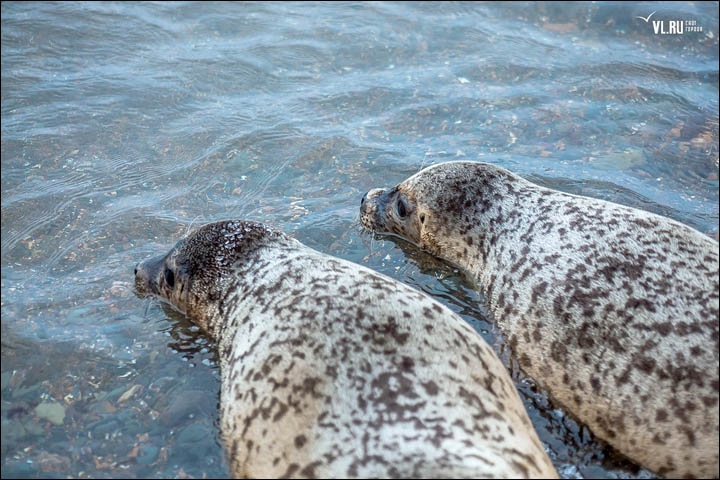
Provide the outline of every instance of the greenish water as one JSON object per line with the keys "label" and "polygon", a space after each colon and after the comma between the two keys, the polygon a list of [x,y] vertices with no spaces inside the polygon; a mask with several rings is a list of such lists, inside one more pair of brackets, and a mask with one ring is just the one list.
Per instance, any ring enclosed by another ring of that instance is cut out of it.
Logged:
{"label": "greenish water", "polygon": [[[514,365],[479,296],[449,267],[401,241],[364,232],[358,222],[359,199],[368,188],[394,184],[432,163],[462,159],[493,161],[545,186],[618,202],[669,216],[718,238],[718,3],[526,3],[504,4],[448,3],[250,3],[2,3],[2,477],[227,477],[217,426],[218,370],[214,347],[186,320],[132,293],[133,267],[140,260],[165,251],[192,226],[225,218],[247,218],[272,224],[318,250],[368,266],[421,289],[455,310],[490,341],[508,364],[540,436],[562,477],[650,476],[615,455],[550,403]],[[635,18],[653,13],[656,20],[695,20],[704,31],[655,36],[651,24]]]}

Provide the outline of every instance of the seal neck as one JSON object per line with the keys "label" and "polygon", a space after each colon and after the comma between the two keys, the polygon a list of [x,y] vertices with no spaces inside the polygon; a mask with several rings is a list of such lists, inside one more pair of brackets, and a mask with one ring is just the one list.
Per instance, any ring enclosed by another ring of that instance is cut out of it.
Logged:
{"label": "seal neck", "polygon": [[424,234],[423,239],[428,250],[465,269],[472,280],[485,287],[485,272],[497,269],[500,258],[506,250],[519,248],[516,244],[516,233],[524,228],[523,224],[530,220],[522,210],[527,199],[532,193],[529,188],[529,183],[519,177],[511,178],[500,177],[492,180],[457,217],[457,221],[446,221],[434,236],[432,231]]}

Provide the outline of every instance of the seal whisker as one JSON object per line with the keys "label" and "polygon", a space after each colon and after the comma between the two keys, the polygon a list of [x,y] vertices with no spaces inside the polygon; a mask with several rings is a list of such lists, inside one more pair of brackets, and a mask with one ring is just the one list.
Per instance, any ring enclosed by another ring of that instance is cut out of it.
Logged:
{"label": "seal whisker", "polygon": [[183,235],[183,236],[187,236],[190,232],[198,219],[202,217],[202,215],[196,215],[187,226]]}
{"label": "seal whisker", "polygon": [[144,300],[143,316],[144,320],[148,320],[149,318],[149,313],[151,306],[154,302],[151,297],[149,297]]}

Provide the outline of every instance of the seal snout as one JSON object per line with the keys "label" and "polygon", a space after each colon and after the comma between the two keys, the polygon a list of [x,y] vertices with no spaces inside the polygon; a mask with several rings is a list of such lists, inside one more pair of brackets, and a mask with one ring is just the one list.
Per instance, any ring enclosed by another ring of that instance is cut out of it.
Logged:
{"label": "seal snout", "polygon": [[366,228],[373,229],[381,228],[384,224],[384,211],[387,200],[386,190],[379,188],[368,190],[362,198],[360,210],[361,222]]}
{"label": "seal snout", "polygon": [[164,263],[164,256],[152,258],[136,264],[134,269],[135,283],[135,289],[140,295],[158,294],[158,283],[157,279],[162,270]]}

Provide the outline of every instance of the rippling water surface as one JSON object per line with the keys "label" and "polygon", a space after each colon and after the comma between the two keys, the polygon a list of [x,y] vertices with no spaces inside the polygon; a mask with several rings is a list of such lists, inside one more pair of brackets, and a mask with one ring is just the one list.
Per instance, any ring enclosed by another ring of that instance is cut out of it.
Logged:
{"label": "rippling water surface", "polygon": [[[247,218],[274,224],[315,249],[368,266],[425,291],[458,312],[488,339],[509,365],[538,432],[560,473],[565,477],[650,475],[620,458],[556,408],[516,369],[479,296],[454,271],[402,241],[364,233],[357,222],[360,196],[371,187],[394,184],[432,163],[461,159],[492,161],[546,186],[605,199],[663,214],[718,238],[718,3],[556,4],[311,3],[307,4],[117,3],[2,3],[2,476],[145,477],[228,476],[217,429],[218,368],[213,346],[186,320],[132,293],[134,264],[167,249],[193,225],[226,218]],[[655,11],[654,20],[690,20],[704,31],[655,36],[651,24],[637,18]]]}

